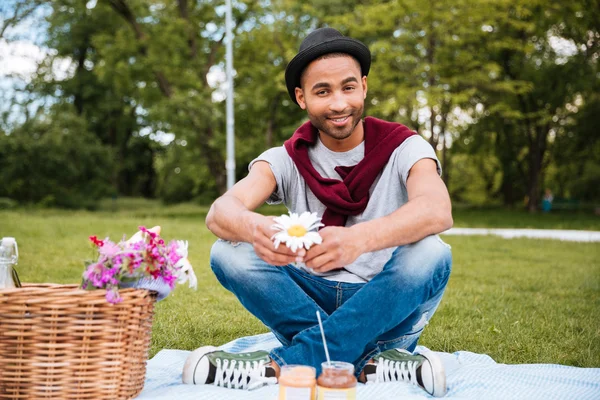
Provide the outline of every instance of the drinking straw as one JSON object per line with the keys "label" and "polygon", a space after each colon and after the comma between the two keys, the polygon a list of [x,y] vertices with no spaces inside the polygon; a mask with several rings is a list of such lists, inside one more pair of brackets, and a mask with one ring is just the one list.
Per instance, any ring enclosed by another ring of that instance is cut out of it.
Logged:
{"label": "drinking straw", "polygon": [[323,328],[322,321],[320,315],[320,313],[317,309],[316,313],[319,324],[323,342],[325,352],[328,365],[332,364],[331,363],[329,355]]}

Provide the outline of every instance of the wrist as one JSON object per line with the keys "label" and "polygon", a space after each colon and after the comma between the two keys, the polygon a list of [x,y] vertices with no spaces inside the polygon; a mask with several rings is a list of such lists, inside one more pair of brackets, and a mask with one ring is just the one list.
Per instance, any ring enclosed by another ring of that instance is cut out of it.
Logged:
{"label": "wrist", "polygon": [[244,241],[252,244],[254,233],[258,224],[259,218],[263,216],[250,210],[247,210],[242,213],[241,217],[243,222],[244,230]]}
{"label": "wrist", "polygon": [[370,251],[370,237],[365,231],[364,223],[359,223],[361,224],[354,225],[349,228],[352,234],[352,238],[359,253],[359,255],[366,253]]}

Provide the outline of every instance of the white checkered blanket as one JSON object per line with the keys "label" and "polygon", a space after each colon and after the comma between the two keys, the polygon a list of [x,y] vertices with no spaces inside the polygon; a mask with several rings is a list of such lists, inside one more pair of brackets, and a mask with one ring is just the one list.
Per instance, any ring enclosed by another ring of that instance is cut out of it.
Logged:
{"label": "white checkered blanket", "polygon": [[[529,400],[570,399],[600,399],[600,368],[581,368],[550,364],[532,364],[510,365],[497,363],[487,355],[463,351],[459,351],[452,354],[437,352],[446,368],[448,392],[445,398],[454,399],[484,399],[488,400],[525,399]],[[263,387],[253,391],[247,391],[228,389],[207,385],[185,385],[181,383],[181,370],[190,351],[172,350],[161,350],[155,357],[148,361],[144,391],[135,399],[196,400],[276,400],[278,392],[278,385]],[[398,382],[367,385],[360,384],[357,388],[357,399],[419,399],[432,398],[424,390],[410,384]],[[235,352],[246,352],[260,350],[269,350],[280,345],[277,339],[270,333],[241,338],[220,347],[225,350]]]}

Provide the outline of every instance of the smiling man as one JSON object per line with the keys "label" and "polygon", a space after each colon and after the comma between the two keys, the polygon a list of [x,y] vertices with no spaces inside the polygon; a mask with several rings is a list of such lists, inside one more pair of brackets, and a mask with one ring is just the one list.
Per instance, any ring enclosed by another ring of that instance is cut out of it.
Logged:
{"label": "smiling man", "polygon": [[[452,226],[451,206],[447,190],[440,177],[441,169],[434,151],[424,139],[403,125],[363,116],[371,58],[368,48],[361,42],[342,35],[330,27],[314,31],[305,38],[298,53],[286,68],[286,83],[290,98],[307,112],[309,121],[302,125],[283,146],[270,149],[251,162],[249,175],[213,203],[207,218],[207,227],[220,238],[211,250],[211,267],[222,285],[236,295],[242,304],[274,333],[282,345],[269,352],[233,354],[208,346],[195,350],[185,363],[183,382],[245,389],[276,382],[281,366],[288,364],[311,365],[319,371],[325,358],[316,312],[320,312],[331,359],[353,363],[357,378],[363,382],[405,381],[419,386],[434,396],[443,396],[446,392],[444,368],[438,357],[430,351],[415,352],[419,337],[440,303],[451,271],[451,249],[436,235]],[[285,246],[273,247],[273,218],[252,211],[265,202],[271,204],[284,203],[291,212],[317,212],[325,226],[319,231],[323,243],[293,253]]]}

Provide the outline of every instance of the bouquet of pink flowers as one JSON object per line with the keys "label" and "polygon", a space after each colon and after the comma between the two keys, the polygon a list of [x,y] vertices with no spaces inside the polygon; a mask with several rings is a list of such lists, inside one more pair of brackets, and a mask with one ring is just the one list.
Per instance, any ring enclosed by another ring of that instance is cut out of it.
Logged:
{"label": "bouquet of pink flowers", "polygon": [[89,238],[98,252],[98,261],[87,263],[83,276],[82,289],[106,289],[106,298],[110,303],[117,304],[122,300],[117,289],[129,287],[143,288],[158,291],[158,300],[165,298],[174,287],[176,283],[183,283],[189,280],[189,286],[195,289],[197,284],[196,277],[187,257],[187,241],[173,241],[166,243],[160,236],[160,226],[150,229],[140,226],[138,231],[132,238],[115,243],[108,238],[101,240],[94,236]]}

